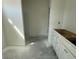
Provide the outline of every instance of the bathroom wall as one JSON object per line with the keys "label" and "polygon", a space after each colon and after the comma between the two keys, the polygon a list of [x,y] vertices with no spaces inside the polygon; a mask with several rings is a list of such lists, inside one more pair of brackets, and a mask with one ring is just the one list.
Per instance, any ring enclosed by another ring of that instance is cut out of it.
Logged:
{"label": "bathroom wall", "polygon": [[60,29],[58,28],[62,28],[63,20],[64,10],[65,4],[65,0],[50,0],[50,15],[49,22],[50,20],[49,25],[49,29],[51,25],[52,28]]}
{"label": "bathroom wall", "polygon": [[6,38],[4,31],[4,28],[2,26],[3,31],[2,29],[2,47],[3,49],[7,47]]}
{"label": "bathroom wall", "polygon": [[[6,37],[5,38],[7,45],[8,46],[22,45],[25,45],[24,30],[23,29],[23,22],[22,13],[21,0],[3,0],[3,7],[2,5],[3,10],[3,14],[2,19],[3,17],[2,22],[3,20],[3,26],[4,28],[3,29]],[[5,44],[5,43],[4,42],[4,44]]]}
{"label": "bathroom wall", "polygon": [[65,29],[74,33],[76,33],[76,0],[50,0],[50,15],[49,22],[50,20],[49,25],[50,23],[49,27],[50,29],[50,27],[60,29]]}
{"label": "bathroom wall", "polygon": [[[43,36],[41,35],[47,36],[48,34],[48,0],[22,0],[22,2],[23,8],[22,6],[23,10],[23,14],[25,26],[26,33],[26,37],[28,34],[31,36]],[[28,31],[29,33],[27,33]]]}
{"label": "bathroom wall", "polygon": [[66,3],[64,13],[63,25],[63,29],[64,28],[74,33],[76,33],[76,0],[66,0]]}

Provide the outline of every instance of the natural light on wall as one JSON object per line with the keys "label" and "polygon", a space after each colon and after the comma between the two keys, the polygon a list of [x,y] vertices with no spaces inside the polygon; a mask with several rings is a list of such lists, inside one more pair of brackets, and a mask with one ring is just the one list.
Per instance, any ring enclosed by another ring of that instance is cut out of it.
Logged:
{"label": "natural light on wall", "polygon": [[24,36],[19,30],[13,23],[11,20],[11,19],[8,18],[9,23],[13,26],[13,27],[24,40]]}

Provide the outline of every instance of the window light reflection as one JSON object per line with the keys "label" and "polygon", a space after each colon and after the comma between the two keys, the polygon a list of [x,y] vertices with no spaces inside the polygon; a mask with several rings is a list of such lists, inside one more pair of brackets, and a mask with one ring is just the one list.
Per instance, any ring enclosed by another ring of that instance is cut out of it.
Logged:
{"label": "window light reflection", "polygon": [[13,23],[11,20],[12,19],[8,19],[9,22],[18,33],[24,40],[24,36],[19,30]]}

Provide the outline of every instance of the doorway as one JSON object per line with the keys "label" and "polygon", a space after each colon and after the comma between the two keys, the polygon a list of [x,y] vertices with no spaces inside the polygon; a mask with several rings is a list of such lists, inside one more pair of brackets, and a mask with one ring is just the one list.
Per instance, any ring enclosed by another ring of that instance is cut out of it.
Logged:
{"label": "doorway", "polygon": [[[41,38],[47,38],[48,37],[48,26],[49,26],[49,21],[48,22],[49,14],[48,14],[49,13],[49,1],[48,0],[22,0],[22,9],[23,9],[23,21],[24,21],[25,40],[26,39],[26,43],[27,41],[30,41],[30,40],[32,41],[36,41],[38,37],[38,39],[40,38],[41,39]],[[31,38],[33,39],[31,40]],[[34,39],[33,38],[34,38]],[[36,39],[35,38],[36,38]],[[34,40],[35,39],[35,40]]]}

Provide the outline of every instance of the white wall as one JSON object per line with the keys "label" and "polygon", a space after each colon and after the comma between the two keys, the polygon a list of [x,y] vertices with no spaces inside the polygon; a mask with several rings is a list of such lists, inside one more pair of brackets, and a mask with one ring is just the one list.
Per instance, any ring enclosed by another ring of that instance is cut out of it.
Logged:
{"label": "white wall", "polygon": [[[49,28],[51,27],[54,28],[59,28],[57,29],[63,28],[72,32],[76,33],[76,1],[74,0],[50,0],[50,17],[49,22],[50,20],[49,25],[50,23]],[[60,24],[57,23],[60,22]]]}
{"label": "white wall", "polygon": [[[49,24],[49,28],[51,26],[53,28],[61,28],[62,26],[63,20],[64,10],[65,4],[65,0],[50,0],[50,15],[49,22],[50,20]],[[60,22],[60,24],[57,23]]]}
{"label": "white wall", "polygon": [[23,26],[22,12],[21,4],[21,0],[3,0],[3,7],[2,5],[3,9],[3,20],[2,18],[3,22],[4,31],[6,38],[5,37],[6,41],[6,42],[8,46],[13,45],[25,45],[24,33]]}
{"label": "white wall", "polygon": [[3,31],[2,29],[2,48],[6,48],[7,47],[6,38],[4,31],[4,28],[2,26]]}
{"label": "white wall", "polygon": [[[27,24],[28,21],[29,25],[28,26],[30,26],[25,28],[29,28],[30,36],[36,36],[43,35],[47,35],[48,27],[48,0],[23,0],[22,5],[23,3],[23,5],[24,19]],[[27,26],[26,24],[24,25]]]}
{"label": "white wall", "polygon": [[63,27],[64,28],[72,32],[76,33],[76,0],[66,0],[65,11],[64,10],[65,13],[64,14]]}

